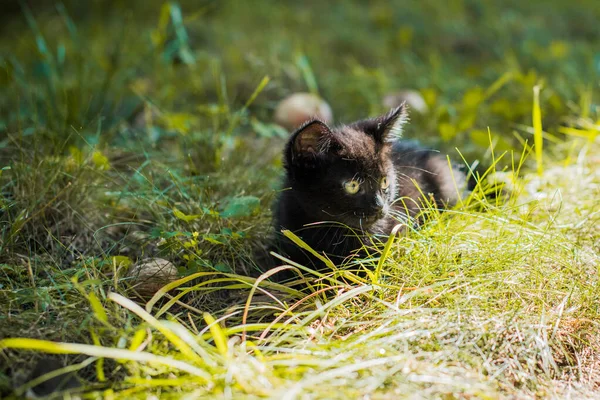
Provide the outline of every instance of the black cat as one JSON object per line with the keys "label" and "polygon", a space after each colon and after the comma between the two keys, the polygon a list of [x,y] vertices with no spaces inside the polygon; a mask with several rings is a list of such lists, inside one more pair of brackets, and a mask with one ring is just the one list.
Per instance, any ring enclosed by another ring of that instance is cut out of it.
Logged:
{"label": "black cat", "polygon": [[[365,246],[372,245],[372,236],[379,234],[388,235],[396,224],[415,225],[419,223],[418,215],[426,203],[433,204],[438,208],[453,206],[465,189],[465,174],[454,166],[450,167],[446,156],[400,139],[403,124],[407,121],[406,105],[402,105],[379,117],[333,128],[318,120],[309,121],[293,133],[284,151],[286,174],[282,191],[276,205],[274,218],[276,231],[291,230],[318,253],[327,255],[336,265]],[[301,264],[318,269],[324,268],[323,263],[279,233],[276,240],[275,251]]]}

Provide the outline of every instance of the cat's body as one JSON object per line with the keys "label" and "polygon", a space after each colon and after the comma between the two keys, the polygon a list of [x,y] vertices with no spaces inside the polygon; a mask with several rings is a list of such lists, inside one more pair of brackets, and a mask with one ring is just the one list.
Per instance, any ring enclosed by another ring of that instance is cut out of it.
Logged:
{"label": "cat's body", "polygon": [[[350,125],[332,128],[317,120],[305,124],[292,135],[284,153],[286,175],[282,191],[275,210],[275,228],[279,233],[283,228],[292,231],[313,249],[339,263],[365,245],[371,245],[373,235],[388,235],[396,224],[403,223],[411,225],[418,222],[416,218],[426,201],[434,201],[437,208],[454,205],[464,189],[465,174],[449,164],[446,157],[413,143],[399,140],[396,134],[406,119],[405,107],[401,106],[378,118],[355,122]],[[296,262],[318,269],[323,268],[323,264],[283,236],[277,235],[276,250]]]}

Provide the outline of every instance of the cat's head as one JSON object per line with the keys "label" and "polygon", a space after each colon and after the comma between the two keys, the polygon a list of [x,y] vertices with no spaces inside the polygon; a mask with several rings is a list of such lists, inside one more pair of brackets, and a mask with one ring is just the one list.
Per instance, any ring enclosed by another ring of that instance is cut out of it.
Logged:
{"label": "cat's head", "polygon": [[322,121],[316,120],[309,121],[292,134],[285,151],[285,164],[287,172],[287,184],[291,187],[293,195],[298,198],[305,214],[314,222],[323,221],[336,221],[354,228],[367,229],[386,215],[397,193],[397,180],[393,164],[390,156],[392,143],[400,137],[403,124],[407,121],[406,105],[401,105],[384,115],[337,127],[330,127]]}

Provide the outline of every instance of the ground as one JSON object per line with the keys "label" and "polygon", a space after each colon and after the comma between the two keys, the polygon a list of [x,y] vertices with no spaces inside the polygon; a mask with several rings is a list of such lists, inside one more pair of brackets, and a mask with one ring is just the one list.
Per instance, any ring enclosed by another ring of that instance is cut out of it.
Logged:
{"label": "ground", "polygon": [[[600,143],[599,138],[600,10],[594,1],[476,1],[360,2],[135,1],[44,2],[32,0],[8,8],[0,22],[0,395],[17,398],[26,392],[28,370],[47,353],[79,373],[86,396],[116,398],[180,397],[287,398],[600,398]],[[272,122],[276,103],[293,92],[312,92],[330,103],[336,123],[384,113],[383,97],[400,90],[414,90],[426,101],[426,111],[413,110],[405,136],[446,151],[452,159],[470,165],[479,162],[480,184],[455,208],[443,214],[429,209],[424,227],[383,241],[388,243],[362,263],[369,272],[353,273],[357,266],[336,266],[304,294],[259,277],[257,255],[272,233],[270,207],[276,196],[282,172],[280,153],[289,133]],[[147,258],[163,258],[176,266],[178,280],[152,297],[127,271]]]}

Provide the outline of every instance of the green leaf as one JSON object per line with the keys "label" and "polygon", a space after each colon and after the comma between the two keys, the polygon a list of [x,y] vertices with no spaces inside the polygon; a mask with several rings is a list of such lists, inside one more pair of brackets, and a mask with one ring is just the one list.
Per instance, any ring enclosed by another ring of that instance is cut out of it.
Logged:
{"label": "green leaf", "polygon": [[228,273],[232,273],[234,271],[226,264],[221,262],[219,263],[214,264],[214,269],[220,272]]}
{"label": "green leaf", "polygon": [[0,170],[0,178],[2,175],[3,171],[7,170],[11,170],[11,167],[9,166],[4,166],[6,167],[2,167]]}
{"label": "green leaf", "polygon": [[176,218],[177,218],[184,221],[189,222],[193,221],[202,217],[202,215],[200,214],[191,215],[187,215],[175,208],[173,208],[173,212]]}
{"label": "green leaf", "polygon": [[132,261],[129,257],[120,255],[118,256],[114,256],[110,258],[111,262],[111,265],[121,266],[126,267],[126,268],[131,266],[133,262]]}
{"label": "green leaf", "polygon": [[467,111],[460,115],[457,125],[456,129],[459,133],[460,132],[470,129],[475,123],[476,117],[476,113],[471,111]]}
{"label": "green leaf", "polygon": [[227,218],[237,218],[250,216],[254,214],[259,210],[260,204],[260,199],[256,197],[252,196],[243,196],[232,199],[225,208],[221,215],[222,217]]}
{"label": "green leaf", "polygon": [[218,240],[217,235],[211,234],[207,234],[203,236],[203,240],[213,244],[223,245],[224,244],[222,241]]}
{"label": "green leaf", "polygon": [[165,126],[167,130],[174,131],[179,133],[183,135],[187,135],[195,124],[196,126],[198,122],[198,118],[194,115],[190,113],[167,113],[161,115],[161,119]]}
{"label": "green leaf", "polygon": [[470,138],[473,143],[482,148],[486,148],[490,145],[488,132],[483,130],[472,130],[470,133]]}
{"label": "green leaf", "polygon": [[94,164],[98,169],[102,170],[106,170],[110,169],[110,164],[109,160],[102,152],[98,151],[94,151],[92,155],[92,160]]}
{"label": "green leaf", "polygon": [[469,90],[464,94],[463,99],[463,105],[465,109],[469,109],[471,110],[476,109],[479,105],[484,99],[484,93],[482,89],[478,87]]}
{"label": "green leaf", "polygon": [[489,148],[492,144],[495,151],[503,152],[512,150],[511,144],[507,140],[502,137],[498,135],[490,135],[489,131],[479,130],[472,130],[470,133],[470,138],[473,143],[482,148]]}
{"label": "green leaf", "polygon": [[440,123],[438,128],[440,133],[440,135],[444,141],[446,141],[450,140],[456,136],[457,132],[455,126],[449,123]]}
{"label": "green leaf", "polygon": [[76,147],[75,146],[71,146],[70,148],[69,146],[69,152],[71,156],[78,165],[82,165],[84,161],[84,157],[83,152]]}

